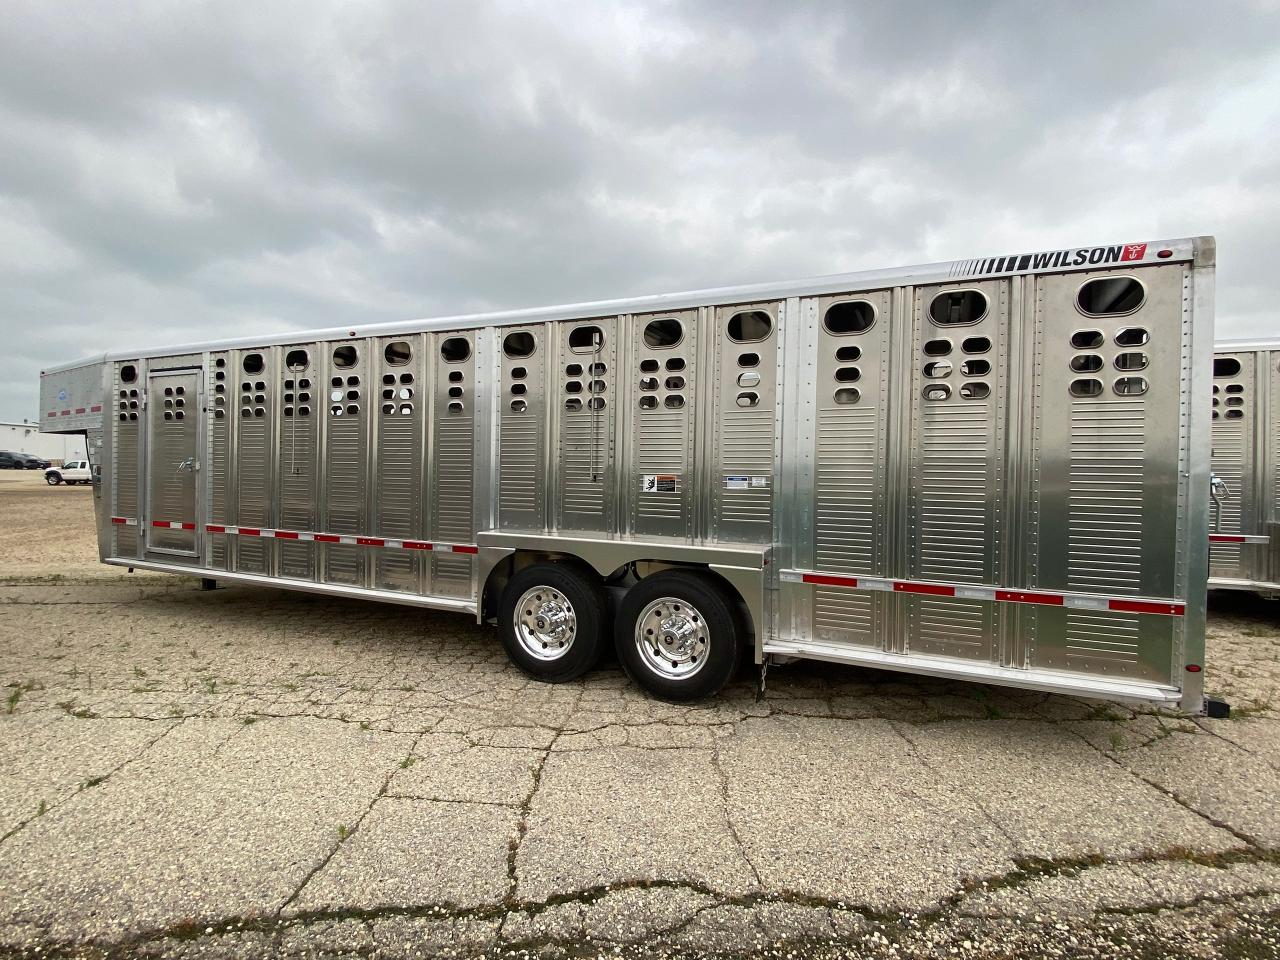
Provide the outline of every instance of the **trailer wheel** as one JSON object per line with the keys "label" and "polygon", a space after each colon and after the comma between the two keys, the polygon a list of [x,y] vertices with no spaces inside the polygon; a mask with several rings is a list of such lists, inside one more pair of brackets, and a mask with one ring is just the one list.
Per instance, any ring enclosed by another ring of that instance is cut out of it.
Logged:
{"label": "trailer wheel", "polygon": [[621,604],[616,623],[615,637],[618,657],[629,677],[658,698],[671,701],[691,701],[715,695],[731,680],[738,666],[743,633],[737,614],[729,597],[712,579],[692,572],[668,571],[645,578],[630,589]]}
{"label": "trailer wheel", "polygon": [[54,472],[46,474],[46,482],[50,485],[58,485],[62,480],[61,476],[58,472]]}
{"label": "trailer wheel", "polygon": [[605,599],[599,581],[572,565],[558,562],[544,562],[522,569],[511,578],[503,591],[499,613],[499,622],[503,646],[512,662],[532,678],[551,683],[566,682],[582,675],[596,664],[602,651],[602,636],[605,620]]}

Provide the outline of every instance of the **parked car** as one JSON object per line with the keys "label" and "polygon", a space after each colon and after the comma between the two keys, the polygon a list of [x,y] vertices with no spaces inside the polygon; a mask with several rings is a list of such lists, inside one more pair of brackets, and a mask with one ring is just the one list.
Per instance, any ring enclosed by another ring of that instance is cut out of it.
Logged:
{"label": "parked car", "polygon": [[91,483],[92,475],[89,462],[85,460],[71,460],[63,463],[61,467],[50,467],[45,470],[46,481],[50,485],[57,485],[61,483],[72,485],[79,483]]}
{"label": "parked car", "polygon": [[0,451],[0,469],[25,469],[25,464],[20,454],[4,451]]}
{"label": "parked car", "polygon": [[29,454],[19,453],[17,456],[23,460],[25,469],[34,470],[38,469],[43,470],[50,467],[50,461]]}

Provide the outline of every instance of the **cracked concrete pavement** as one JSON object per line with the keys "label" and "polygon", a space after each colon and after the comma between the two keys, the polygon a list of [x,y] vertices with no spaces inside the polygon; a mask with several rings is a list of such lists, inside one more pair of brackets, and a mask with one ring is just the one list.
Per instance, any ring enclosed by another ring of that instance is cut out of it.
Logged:
{"label": "cracked concrete pavement", "polygon": [[1234,703],[1234,719],[1213,721],[977,685],[804,664],[772,671],[767,699],[757,703],[748,675],[711,703],[677,706],[646,699],[611,662],[572,685],[533,684],[507,663],[493,631],[460,616],[239,586],[201,593],[196,582],[97,565],[89,491],[0,474],[0,600],[5,608],[0,677],[0,956],[299,956],[765,954],[899,956],[1136,955],[1275,956],[1280,948],[1280,713],[1280,606],[1245,596],[1213,599],[1208,656],[1210,690]]}

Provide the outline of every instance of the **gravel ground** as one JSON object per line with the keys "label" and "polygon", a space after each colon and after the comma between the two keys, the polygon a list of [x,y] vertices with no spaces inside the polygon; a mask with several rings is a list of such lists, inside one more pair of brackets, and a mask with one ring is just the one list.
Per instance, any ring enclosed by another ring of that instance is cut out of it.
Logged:
{"label": "gravel ground", "polygon": [[644,698],[612,664],[563,687],[533,684],[507,664],[493,631],[458,616],[241,586],[201,593],[193,581],[98,565],[89,489],[45,486],[38,475],[0,472],[0,684],[0,955],[122,957],[596,955],[1280,957],[1280,630],[1277,605],[1239,595],[1213,599],[1208,686],[1235,706],[1233,719],[1211,722],[984,686],[804,664],[771,671],[768,699],[757,703],[748,676],[712,703],[676,707]]}

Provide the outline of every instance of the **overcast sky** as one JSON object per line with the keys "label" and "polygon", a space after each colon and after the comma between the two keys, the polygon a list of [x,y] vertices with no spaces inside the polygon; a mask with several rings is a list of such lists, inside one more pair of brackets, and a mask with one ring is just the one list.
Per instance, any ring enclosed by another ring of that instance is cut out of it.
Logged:
{"label": "overcast sky", "polygon": [[0,383],[0,420],[35,418],[40,366],[130,346],[724,285],[1070,245],[1213,234],[1219,239],[1218,337],[1280,334],[1280,3],[779,3],[433,2],[75,3],[5,0],[0,18],[0,332],[6,352]]}

